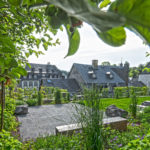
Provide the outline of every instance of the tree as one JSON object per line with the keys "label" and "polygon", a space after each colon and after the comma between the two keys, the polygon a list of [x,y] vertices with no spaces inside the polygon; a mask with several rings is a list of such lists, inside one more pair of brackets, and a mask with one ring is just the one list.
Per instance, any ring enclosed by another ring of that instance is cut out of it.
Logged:
{"label": "tree", "polygon": [[[0,1],[0,76],[1,94],[0,98],[1,102],[1,126],[0,130],[2,130],[3,126],[3,121],[4,117],[3,115],[5,104],[5,85],[11,84],[10,83],[12,79],[20,78],[20,75],[24,76],[27,74],[25,69],[24,68],[24,67],[27,62],[27,58],[34,53],[37,56],[43,52],[39,51],[35,51],[34,49],[35,45],[38,49],[41,43],[45,49],[46,50],[48,49],[48,45],[54,45],[59,42],[57,39],[55,43],[51,42],[51,38],[47,33],[48,29],[49,30],[54,34],[56,34],[56,31],[52,30],[48,25],[48,20],[46,23],[46,18],[43,14],[44,12],[42,8],[37,10],[33,10],[29,11],[29,8],[23,6],[25,1],[22,1],[23,3],[21,7],[19,7],[21,1],[17,0],[11,1],[13,0],[4,0]],[[34,31],[36,34],[43,32],[43,37],[39,38],[36,38],[36,36],[33,36]]]}
{"label": "tree", "polygon": [[109,61],[104,61],[106,62],[102,62],[101,65],[106,66],[110,66],[111,65]]}

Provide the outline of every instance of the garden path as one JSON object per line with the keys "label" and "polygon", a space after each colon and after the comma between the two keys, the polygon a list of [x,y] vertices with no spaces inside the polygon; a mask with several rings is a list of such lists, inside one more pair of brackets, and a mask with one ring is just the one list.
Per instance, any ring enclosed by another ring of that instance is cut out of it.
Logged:
{"label": "garden path", "polygon": [[58,126],[63,125],[67,125],[72,123],[76,123],[75,119],[74,114],[76,114],[75,104],[71,103],[66,104],[48,105],[37,106],[29,107],[28,110],[28,114],[26,115],[21,115],[17,116],[19,122],[21,123],[19,128],[21,139],[24,141],[30,139],[34,139],[40,136],[43,136],[55,134],[55,127]]}

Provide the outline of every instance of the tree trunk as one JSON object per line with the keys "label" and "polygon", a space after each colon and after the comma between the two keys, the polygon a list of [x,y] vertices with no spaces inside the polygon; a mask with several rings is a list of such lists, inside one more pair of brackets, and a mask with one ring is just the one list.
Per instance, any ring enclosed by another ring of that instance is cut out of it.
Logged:
{"label": "tree trunk", "polygon": [[0,94],[1,102],[1,122],[0,131],[2,131],[4,126],[4,113],[5,99],[5,88],[4,81],[2,81],[1,84],[1,96]]}

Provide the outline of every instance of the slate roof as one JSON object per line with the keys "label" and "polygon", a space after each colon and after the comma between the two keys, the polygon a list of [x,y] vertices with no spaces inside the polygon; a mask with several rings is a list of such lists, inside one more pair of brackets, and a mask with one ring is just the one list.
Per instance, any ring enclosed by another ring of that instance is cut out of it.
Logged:
{"label": "slate roof", "polygon": [[43,79],[43,86],[52,87],[57,87],[63,89],[67,89],[68,91],[68,92],[72,93],[80,91],[80,87],[76,81],[75,79]]}
{"label": "slate roof", "polygon": [[[108,83],[112,84],[114,83],[125,84],[125,81],[113,70],[116,68],[121,70],[122,68],[123,67],[107,66],[98,66],[98,69],[93,69],[91,65],[81,64],[76,64],[76,62],[73,66],[75,67],[82,77],[82,78],[85,82],[87,84],[95,83],[100,84],[104,84]],[[90,71],[93,70],[96,76],[96,78],[94,79],[89,77],[89,76],[88,72]],[[113,79],[112,77],[111,79],[106,76],[106,73],[109,72],[113,75]]]}
{"label": "slate roof", "polygon": [[143,87],[146,86],[143,82],[139,81],[132,81],[134,82],[129,82],[129,86],[139,87]]}
{"label": "slate roof", "polygon": [[46,72],[48,68],[50,72],[51,71],[60,72],[60,71],[55,65],[47,64],[40,64],[30,63],[31,67],[30,69],[26,64],[25,70],[26,68],[27,71],[31,71],[32,68],[34,68],[34,71],[38,71],[39,73],[39,69],[42,69],[42,72]]}

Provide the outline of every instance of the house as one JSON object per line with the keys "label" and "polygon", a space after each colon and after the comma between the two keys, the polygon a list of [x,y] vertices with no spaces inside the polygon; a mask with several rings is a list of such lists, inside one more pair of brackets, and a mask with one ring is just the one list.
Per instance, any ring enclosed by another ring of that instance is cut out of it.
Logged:
{"label": "house", "polygon": [[75,79],[65,79],[66,73],[68,73],[64,71],[60,71],[55,65],[45,64],[36,64],[30,63],[31,67],[30,69],[27,65],[25,68],[28,74],[26,75],[28,76],[22,76],[20,79],[19,87],[24,88],[39,88],[40,84],[45,87],[57,87],[63,89],[67,89],[67,91],[73,94],[80,91],[80,87],[76,81]]}
{"label": "house", "polygon": [[146,86],[143,82],[138,80],[140,78],[131,78],[129,81],[128,87],[129,86],[138,87],[142,87]]}
{"label": "house", "polygon": [[141,72],[143,73],[139,74],[138,81],[142,82],[144,84],[148,87],[150,87],[150,71],[149,73],[150,66],[150,62],[148,63],[147,63],[145,67],[149,69],[147,70],[145,70]]}
{"label": "house", "polygon": [[120,66],[106,66],[98,65],[98,60],[92,60],[92,64],[90,65],[84,64],[80,64],[74,63],[72,67],[70,73],[69,71],[68,78],[71,79],[75,79],[81,87],[83,84],[83,86],[90,87],[94,84],[105,87],[112,86],[110,87],[123,86],[127,86],[128,84],[128,76],[129,66],[121,64]]}
{"label": "house", "polygon": [[73,94],[76,93],[80,92],[81,89],[79,85],[76,81],[75,79],[44,79],[43,82],[43,86],[50,87],[57,87],[61,89],[67,89],[68,92]]}
{"label": "house", "polygon": [[65,77],[61,74],[63,73],[54,65],[46,64],[38,64],[30,63],[31,67],[30,69],[26,64],[25,70],[26,68],[27,74],[27,76],[23,76],[20,78],[20,82],[19,86],[22,88],[34,88],[34,87],[38,88],[40,84],[41,80],[46,79],[62,79]]}

